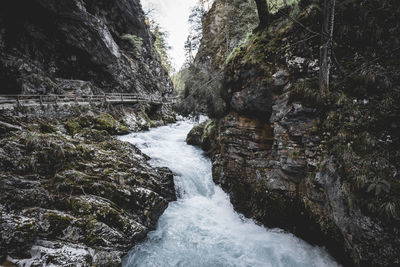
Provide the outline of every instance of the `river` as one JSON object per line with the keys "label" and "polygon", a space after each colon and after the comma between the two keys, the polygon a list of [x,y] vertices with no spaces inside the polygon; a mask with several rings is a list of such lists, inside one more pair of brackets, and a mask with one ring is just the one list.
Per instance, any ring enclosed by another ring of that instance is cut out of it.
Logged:
{"label": "river", "polygon": [[212,181],[211,164],[210,159],[204,156],[200,149],[186,144],[185,139],[187,134],[195,123],[187,120],[178,123],[153,129],[147,132],[130,134],[119,139],[131,142],[152,158],[150,162],[153,166],[167,166],[175,173],[175,184],[179,200],[171,203],[159,220],[156,230],[152,231],[144,241],[133,248],[123,260],[122,266],[127,267],[173,266],[196,267],[208,266],[212,267],[223,266],[262,266],[268,267],[289,266],[308,267],[339,266],[326,251],[318,247],[313,246],[298,238],[279,229],[268,229],[259,225],[235,212],[226,193]]}

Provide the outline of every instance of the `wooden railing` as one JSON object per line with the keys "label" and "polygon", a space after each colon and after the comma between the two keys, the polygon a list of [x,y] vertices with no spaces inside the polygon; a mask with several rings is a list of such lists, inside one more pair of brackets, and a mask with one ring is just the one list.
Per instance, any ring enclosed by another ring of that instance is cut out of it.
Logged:
{"label": "wooden railing", "polygon": [[111,94],[97,95],[75,95],[71,94],[65,95],[0,95],[0,106],[10,105],[25,106],[45,105],[52,104],[68,104],[75,103],[79,105],[90,104],[111,103],[111,104],[134,103],[138,103],[143,102],[153,104],[170,104],[176,102],[176,97],[159,97],[141,96],[133,94],[123,94],[119,93],[115,94]]}

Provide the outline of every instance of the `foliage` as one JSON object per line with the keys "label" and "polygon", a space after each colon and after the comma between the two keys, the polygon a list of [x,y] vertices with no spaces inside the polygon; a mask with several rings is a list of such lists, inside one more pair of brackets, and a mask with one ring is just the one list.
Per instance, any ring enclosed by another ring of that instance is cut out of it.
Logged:
{"label": "foliage", "polygon": [[[190,55],[197,48],[195,40],[201,40],[201,44],[195,58],[188,56],[187,68],[189,69],[188,80],[185,84],[185,89],[182,95],[183,99],[179,109],[186,114],[208,113],[211,117],[220,116],[225,112],[226,104],[222,96],[222,83],[225,64],[226,59],[231,52],[237,46],[241,44],[256,26],[256,10],[253,0],[246,1],[236,0],[232,1],[218,0],[214,2],[212,9],[206,13],[200,8],[194,10],[192,18],[193,28],[196,38],[189,36],[193,42],[187,46],[187,54]],[[213,18],[219,17],[217,21]]]}
{"label": "foliage", "polygon": [[174,85],[174,91],[176,95],[182,95],[184,91],[187,80],[188,82],[189,76],[189,67],[183,67],[179,72],[171,76],[172,81]]}
{"label": "foliage", "polygon": [[168,32],[164,31],[158,22],[151,18],[147,18],[146,21],[150,28],[150,30],[154,37],[154,44],[155,48],[161,59],[162,66],[170,73],[174,72],[173,71],[173,67],[171,61],[169,57],[168,52],[171,48],[167,41],[168,37]]}
{"label": "foliage", "polygon": [[184,46],[186,54],[186,58],[187,62],[192,62],[194,59],[194,57],[198,50],[203,36],[203,30],[202,19],[206,12],[204,7],[203,6],[200,1],[196,6],[192,8],[191,13],[188,20],[190,28],[188,36]]}
{"label": "foliage", "polygon": [[[400,154],[398,150],[400,146],[400,107],[400,81],[398,56],[400,52],[398,48],[400,27],[396,19],[400,14],[399,1],[360,1],[356,0],[346,1],[337,6],[337,22],[334,37],[334,55],[331,76],[331,93],[326,100],[322,101],[318,89],[318,70],[303,68],[288,67],[288,60],[294,57],[306,58],[305,64],[319,58],[320,46],[320,36],[313,33],[319,33],[321,28],[321,1],[302,0],[289,2],[294,7],[279,9],[284,1],[268,1],[273,12],[270,29],[261,33],[253,34],[251,29],[255,29],[256,13],[251,10],[251,1],[229,1],[217,0],[211,10],[203,19],[203,40],[193,64],[189,67],[190,73],[183,95],[186,112],[205,112],[225,109],[224,97],[228,90],[232,91],[241,74],[250,70],[258,77],[263,77],[262,83],[268,84],[277,67],[290,69],[289,103],[298,102],[306,106],[315,108],[319,115],[318,122],[312,133],[324,137],[324,152],[334,156],[342,172],[343,182],[349,185],[348,198],[352,200],[352,206],[360,210],[365,214],[371,214],[387,220],[397,220],[400,203]],[[218,27],[214,23],[216,17],[220,18]],[[221,70],[222,78],[216,77]],[[274,10],[274,2],[278,6]]]}
{"label": "foliage", "polygon": [[143,39],[142,38],[132,34],[125,34],[120,37],[124,40],[125,40],[129,41],[133,47],[133,50],[135,57],[139,58],[141,56],[142,52]]}
{"label": "foliage", "polygon": [[315,78],[312,79],[310,78],[308,79],[299,79],[297,80],[289,94],[289,103],[295,102],[298,101],[309,107],[317,107],[323,104],[322,100],[318,91],[318,80]]}

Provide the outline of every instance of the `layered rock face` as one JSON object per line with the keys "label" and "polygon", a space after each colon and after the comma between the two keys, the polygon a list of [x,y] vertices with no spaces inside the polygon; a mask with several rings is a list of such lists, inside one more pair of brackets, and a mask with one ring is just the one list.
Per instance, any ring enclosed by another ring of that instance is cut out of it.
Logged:
{"label": "layered rock face", "polygon": [[73,92],[82,93],[123,92],[159,95],[173,91],[167,72],[161,65],[158,53],[154,50],[152,37],[145,22],[143,13],[139,0],[96,1],[86,0],[32,0],[8,0],[0,2],[0,83],[2,84],[0,94],[46,94],[53,93],[60,94]]}
{"label": "layered rock face", "polygon": [[[134,104],[123,106],[91,103],[87,106],[71,105],[16,106],[14,110],[1,110],[0,116],[0,263],[23,266],[120,266],[123,255],[152,229],[170,201],[176,200],[172,174],[168,169],[151,167],[148,163],[149,158],[132,145],[119,141],[111,135],[125,134],[174,121],[174,115],[166,105]],[[94,1],[90,0],[8,0],[0,2],[0,94],[68,94],[85,95],[124,92],[142,95],[160,96],[172,92],[172,87],[167,71],[162,67],[160,58],[153,45],[153,37],[146,24],[139,0]]]}
{"label": "layered rock face", "polygon": [[[225,107],[225,103],[219,95],[222,88],[224,66],[227,59],[234,55],[235,49],[257,25],[257,15],[255,6],[253,0],[236,0],[232,1],[215,1],[208,13],[204,15],[203,22],[202,42],[193,62],[188,69],[188,73],[189,79],[185,80],[185,89],[183,95],[183,111],[188,113],[193,112],[193,107],[196,107],[197,112],[205,112],[215,115],[221,115]],[[213,103],[213,105],[208,104]]]}
{"label": "layered rock face", "polygon": [[[123,256],[131,247],[144,238],[149,230],[154,229],[159,217],[168,206],[168,202],[176,199],[172,172],[166,168],[153,168],[148,163],[149,158],[133,145],[118,140],[110,135],[130,133],[129,127],[143,127],[143,122],[137,121],[137,125],[128,125],[117,115],[111,115],[101,108],[91,109],[84,107],[65,107],[45,109],[36,114],[31,109],[28,116],[20,111],[11,111],[0,115],[0,199],[0,263],[6,260],[20,266],[119,266]],[[130,119],[134,115],[130,111]]]}
{"label": "layered rock face", "polygon": [[[347,266],[395,266],[400,263],[399,214],[399,162],[399,129],[393,118],[399,119],[399,110],[394,102],[399,101],[399,90],[398,61],[389,60],[397,55],[395,44],[400,40],[392,33],[400,30],[398,25],[392,27],[395,15],[390,12],[399,3],[388,0],[379,12],[373,13],[380,4],[375,0],[361,8],[355,0],[337,7],[337,19],[341,23],[335,30],[337,64],[333,69],[331,94],[325,103],[318,95],[319,53],[320,39],[310,33],[320,31],[320,8],[316,1],[300,1],[296,10],[285,9],[272,16],[269,28],[250,37],[246,43],[238,47],[225,66],[225,75],[221,97],[225,100],[226,110],[224,115],[215,119],[216,129],[210,139],[214,141],[212,154],[214,179],[229,194],[236,209],[270,227],[281,227],[313,243],[325,246],[337,260]],[[204,140],[201,128],[191,132],[198,142]],[[375,22],[368,31],[360,25]],[[349,35],[350,28],[358,32],[357,36]],[[379,76],[379,69],[388,71],[383,76]],[[352,59],[363,54],[357,63]],[[379,54],[371,60],[368,55]]]}

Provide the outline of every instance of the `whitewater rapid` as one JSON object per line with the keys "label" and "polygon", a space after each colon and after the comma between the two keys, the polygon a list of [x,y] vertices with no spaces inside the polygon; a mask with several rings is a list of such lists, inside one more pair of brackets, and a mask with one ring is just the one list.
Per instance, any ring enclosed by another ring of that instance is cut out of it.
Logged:
{"label": "whitewater rapid", "polygon": [[269,267],[288,266],[321,267],[339,266],[322,248],[312,246],[290,234],[278,229],[268,229],[255,224],[234,211],[228,196],[212,181],[211,162],[200,149],[186,144],[185,139],[187,134],[194,125],[192,121],[181,121],[174,124],[153,129],[147,132],[130,134],[119,139],[131,142],[152,158],[151,162],[153,166],[167,166],[175,173],[175,184],[179,200],[171,203],[159,220],[156,230],[149,233],[148,237],[141,243],[133,248],[123,260],[122,266],[138,266],[142,267],[159,266],[206,267],[229,266],[257,266]]}

